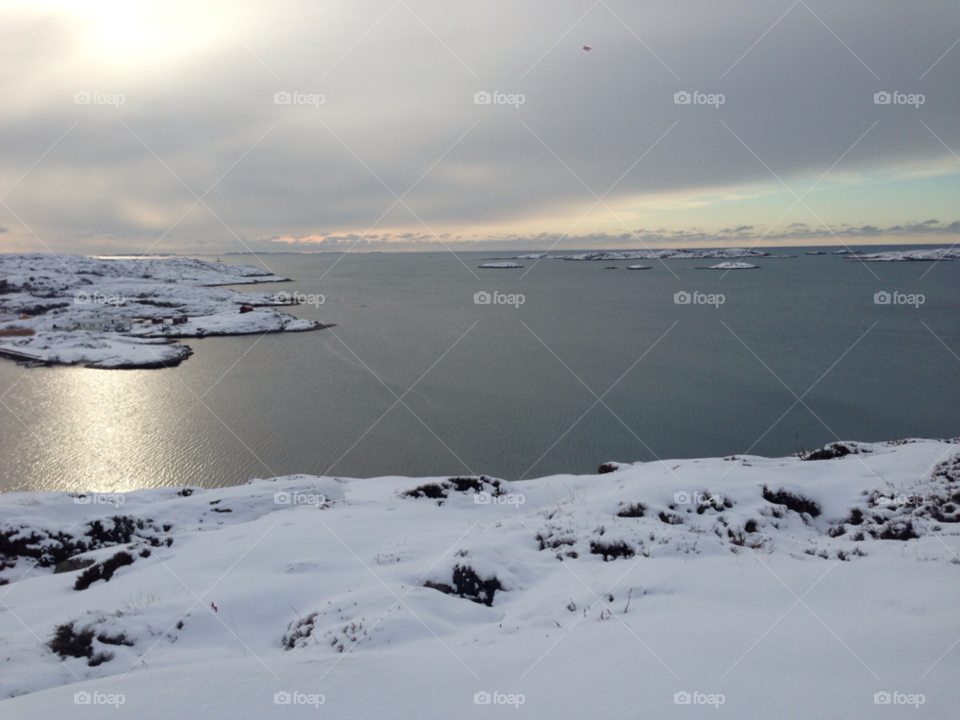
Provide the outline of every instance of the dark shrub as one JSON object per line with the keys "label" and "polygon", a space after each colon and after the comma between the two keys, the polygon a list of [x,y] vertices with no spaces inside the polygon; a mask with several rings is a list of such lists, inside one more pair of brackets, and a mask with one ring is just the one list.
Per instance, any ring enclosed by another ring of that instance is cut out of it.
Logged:
{"label": "dark shrub", "polygon": [[127,639],[123,633],[116,636],[108,636],[105,632],[101,632],[97,637],[97,639],[100,643],[117,646],[121,645],[126,646],[134,646],[134,641]]}
{"label": "dark shrub", "polygon": [[93,566],[84,571],[76,580],[74,590],[85,590],[93,583],[99,580],[109,581],[116,570],[123,566],[133,564],[134,558],[127,552],[121,551],[102,563]]}
{"label": "dark shrub", "polygon": [[819,505],[813,501],[783,489],[773,492],[764,485],[763,492],[763,498],[769,502],[780,505],[784,505],[789,509],[799,514],[803,513],[807,513],[813,517],[817,517],[821,512]]}
{"label": "dark shrub", "polygon": [[447,497],[447,489],[438,483],[428,483],[402,493],[403,497],[410,497],[417,498],[426,497],[432,499],[443,499]]}
{"label": "dark shrub", "polygon": [[425,581],[424,586],[451,595],[455,594],[481,604],[492,606],[495,592],[502,589],[501,583],[495,576],[486,580],[481,579],[477,573],[469,566],[462,566],[458,564],[453,569],[453,585]]}
{"label": "dark shrub", "polygon": [[898,521],[892,522],[885,527],[876,537],[883,540],[896,540],[905,541],[911,539],[919,538],[910,520],[905,521]]}
{"label": "dark shrub", "polygon": [[820,449],[800,454],[801,460],[808,461],[833,459],[843,457],[852,453],[851,449],[841,443],[831,443]]}
{"label": "dark shrub", "polygon": [[631,503],[622,508],[616,515],[620,517],[639,518],[644,516],[646,508],[643,504],[638,502],[639,503]]}
{"label": "dark shrub", "polygon": [[591,541],[590,545],[591,553],[603,556],[604,561],[609,561],[620,557],[627,558],[633,557],[635,553],[634,549],[622,540],[617,542],[608,543],[600,541]]}
{"label": "dark shrub", "polygon": [[[63,659],[70,657],[79,658],[83,657],[88,658],[88,666],[95,667],[114,658],[113,654],[101,652],[94,654],[92,644],[94,633],[92,629],[87,629],[77,633],[74,628],[74,623],[70,622],[56,627],[52,638],[47,644],[49,648]],[[128,641],[122,644],[133,644]]]}

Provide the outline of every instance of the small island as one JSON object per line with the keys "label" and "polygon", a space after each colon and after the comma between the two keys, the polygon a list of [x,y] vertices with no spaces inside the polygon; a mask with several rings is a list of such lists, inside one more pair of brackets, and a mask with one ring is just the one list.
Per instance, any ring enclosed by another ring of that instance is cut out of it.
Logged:
{"label": "small island", "polygon": [[508,262],[497,262],[495,263],[488,263],[477,266],[481,269],[516,269],[521,268],[524,266],[518,263]]}
{"label": "small island", "polygon": [[699,267],[694,269],[726,270],[737,270],[760,269],[760,266],[755,265],[743,262],[724,262],[713,266],[707,267]]}

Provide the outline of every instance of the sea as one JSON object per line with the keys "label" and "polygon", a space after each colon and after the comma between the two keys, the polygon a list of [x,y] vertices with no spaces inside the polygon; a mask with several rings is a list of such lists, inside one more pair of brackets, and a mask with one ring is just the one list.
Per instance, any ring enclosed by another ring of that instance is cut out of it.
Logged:
{"label": "sea", "polygon": [[[296,292],[304,302],[289,312],[334,326],[323,331],[185,340],[196,352],[182,364],[170,369],[110,371],[73,367],[23,367],[0,359],[0,491],[121,491],[160,486],[218,487],[295,473],[343,477],[480,475],[515,480],[561,474],[594,473],[603,462],[659,462],[743,454],[782,457],[840,440],[872,441],[960,436],[960,261],[869,263],[806,247],[768,250],[793,257],[746,258],[760,269],[725,271],[703,269],[721,260],[609,261],[519,260],[521,269],[479,269],[497,254],[472,252],[224,255],[222,261],[262,266],[291,282],[237,287],[238,291]],[[885,246],[860,251],[907,249]]]}

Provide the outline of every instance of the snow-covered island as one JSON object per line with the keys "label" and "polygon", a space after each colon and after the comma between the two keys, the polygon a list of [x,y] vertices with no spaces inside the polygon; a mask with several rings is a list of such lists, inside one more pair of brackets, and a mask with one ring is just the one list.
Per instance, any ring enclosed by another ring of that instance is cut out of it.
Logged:
{"label": "snow-covered island", "polygon": [[960,258],[960,248],[956,247],[943,248],[903,251],[904,250],[888,251],[877,253],[865,253],[857,252],[847,253],[859,262],[908,262],[912,261],[927,262],[950,261],[956,258]]}
{"label": "snow-covered island", "polygon": [[626,267],[626,269],[631,270],[647,270],[652,269],[652,266],[643,265],[639,264],[637,265],[631,265]]}
{"label": "snow-covered island", "polygon": [[0,583],[2,587],[0,677],[3,718],[78,717],[249,719],[322,712],[326,717],[466,717],[494,691],[533,717],[605,717],[597,708],[644,708],[644,716],[688,718],[698,710],[675,700],[689,695],[736,718],[873,717],[877,693],[900,693],[926,717],[955,717],[958,656],[952,647],[960,624],[960,443],[956,440],[907,440],[873,444],[844,442],[783,459],[751,456],[601,465],[597,475],[562,475],[520,482],[481,477],[351,479],[294,475],[218,489],[168,487],[119,494],[11,493],[0,495]]}
{"label": "snow-covered island", "polygon": [[704,249],[684,250],[663,249],[659,250],[603,251],[566,255],[551,255],[547,253],[533,253],[519,256],[515,259],[552,259],[574,261],[650,260],[677,259],[732,259],[752,257],[759,258],[790,258],[796,256],[788,255],[773,255],[765,251],[746,248],[722,248],[709,250]]}
{"label": "snow-covered island", "polygon": [[478,266],[481,269],[513,269],[522,268],[524,265],[512,262],[495,262],[491,263],[485,263]]}
{"label": "snow-covered island", "polygon": [[271,307],[295,304],[288,293],[242,293],[219,286],[229,285],[285,282],[289,280],[251,266],[179,258],[105,259],[65,254],[0,254],[0,356],[31,362],[77,364],[109,369],[165,367],[177,364],[193,353],[189,346],[173,343],[180,338],[307,331],[327,327],[315,321],[296,318]]}
{"label": "snow-covered island", "polygon": [[694,268],[697,269],[724,270],[736,270],[757,269],[761,266],[743,262],[724,262],[711,266]]}

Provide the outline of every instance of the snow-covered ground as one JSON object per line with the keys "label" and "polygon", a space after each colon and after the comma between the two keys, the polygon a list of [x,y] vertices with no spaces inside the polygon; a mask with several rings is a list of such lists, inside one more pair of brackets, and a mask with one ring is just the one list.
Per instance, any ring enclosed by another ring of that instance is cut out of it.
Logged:
{"label": "snow-covered ground", "polygon": [[513,269],[522,268],[524,265],[512,262],[496,262],[492,263],[487,263],[477,266],[482,269]]}
{"label": "snow-covered ground", "polygon": [[[0,263],[0,330],[34,330],[34,335],[5,337],[0,333],[0,355],[19,359],[68,364],[86,363],[101,368],[153,367],[176,364],[192,354],[190,347],[171,343],[175,338],[304,331],[324,327],[314,321],[295,318],[270,307],[291,304],[287,293],[243,293],[217,286],[288,281],[248,265],[234,265],[181,258],[107,259],[55,254],[1,254]],[[184,324],[152,324],[153,319],[188,317]],[[125,331],[103,329],[113,322]],[[252,311],[240,313],[242,305],[250,305]]]}
{"label": "snow-covered ground", "polygon": [[721,716],[741,718],[956,717],[960,660],[960,442],[910,440],[878,444],[842,443],[799,457],[772,459],[750,456],[601,466],[597,476],[556,476],[514,483],[485,478],[384,478],[354,480],[296,475],[215,490],[163,488],[112,496],[76,496],[64,493],[12,493],[0,496],[0,546],[6,557],[0,576],[0,693],[3,718],[96,717],[237,719],[312,716],[396,718],[508,717],[609,718]]}

